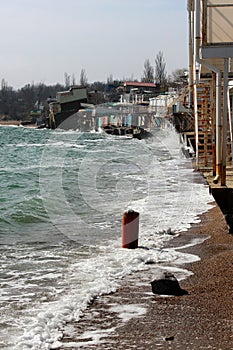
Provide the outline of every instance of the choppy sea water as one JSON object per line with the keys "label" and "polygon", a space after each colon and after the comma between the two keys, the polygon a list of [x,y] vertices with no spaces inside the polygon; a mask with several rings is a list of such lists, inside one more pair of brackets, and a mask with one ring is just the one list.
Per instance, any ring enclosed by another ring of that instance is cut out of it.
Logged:
{"label": "choppy sea water", "polygon": [[[171,262],[182,263],[185,259],[184,254],[172,249],[163,249],[164,242],[173,238],[172,234],[188,229],[191,223],[198,221],[197,216],[210,208],[209,203],[212,199],[207,188],[193,170],[190,161],[182,157],[178,137],[173,128],[155,129],[152,137],[146,140],[140,140],[111,136],[101,133],[81,133],[77,131],[42,130],[14,127],[0,127],[1,156],[0,173],[1,184],[0,229],[0,247],[1,261],[0,284],[0,347],[5,350],[44,349],[56,348],[57,341],[61,335],[61,327],[67,322],[78,319],[95,296],[115,291],[122,278],[135,271],[149,269],[148,262]],[[134,250],[121,249],[121,220],[123,212],[128,209],[140,211],[140,228],[139,245],[144,248]]]}

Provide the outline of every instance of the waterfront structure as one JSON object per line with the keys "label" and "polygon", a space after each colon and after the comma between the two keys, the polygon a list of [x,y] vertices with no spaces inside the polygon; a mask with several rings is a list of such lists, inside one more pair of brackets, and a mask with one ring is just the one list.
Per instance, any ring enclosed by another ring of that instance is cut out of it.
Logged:
{"label": "waterfront structure", "polygon": [[228,83],[233,76],[233,66],[231,59],[233,56],[233,0],[188,0],[187,4],[189,23],[189,105],[194,117],[194,134],[189,137],[193,138],[196,157],[196,165],[197,169],[203,172],[207,178],[212,192],[217,202],[220,206],[226,216],[229,225],[232,232],[233,226],[233,204],[231,204],[233,197],[232,156],[233,135],[232,130],[232,108],[230,99],[231,85]]}
{"label": "waterfront structure", "polygon": [[149,105],[151,109],[155,112],[155,116],[160,116],[160,117],[172,114],[173,108],[173,106],[177,103],[179,103],[177,97],[178,96],[176,91],[174,89],[171,91],[167,91],[169,92],[163,95],[159,95],[155,97],[149,98]]}
{"label": "waterfront structure", "polygon": [[122,91],[121,99],[121,103],[129,103],[142,104],[149,105],[149,98],[156,96],[160,93],[160,86],[161,85],[149,82],[126,81],[125,81],[121,87],[120,87]]}
{"label": "waterfront structure", "polygon": [[81,107],[81,103],[87,103],[87,91],[86,87],[80,86],[73,86],[67,91],[57,92],[55,101],[49,102],[49,109],[50,113],[49,114],[47,126],[50,128],[54,129],[58,127],[69,117],[77,112]]}

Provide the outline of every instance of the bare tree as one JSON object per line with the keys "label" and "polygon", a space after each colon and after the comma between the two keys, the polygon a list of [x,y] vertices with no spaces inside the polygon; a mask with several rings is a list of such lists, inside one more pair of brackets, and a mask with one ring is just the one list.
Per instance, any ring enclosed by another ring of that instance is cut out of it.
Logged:
{"label": "bare tree", "polygon": [[2,91],[6,91],[8,87],[8,85],[7,81],[3,78],[1,81],[1,89]]}
{"label": "bare tree", "polygon": [[176,82],[181,83],[182,81],[182,83],[187,80],[187,76],[188,70],[187,68],[184,68],[180,69],[176,69],[176,70],[172,72],[171,79],[172,82]]}
{"label": "bare tree", "polygon": [[150,65],[150,60],[148,59],[146,59],[144,63],[144,68],[142,80],[144,82],[154,82],[154,70],[151,64]]}
{"label": "bare tree", "polygon": [[155,63],[155,80],[158,84],[163,85],[165,84],[167,79],[166,64],[164,57],[163,52],[159,51],[157,55],[156,54]]}
{"label": "bare tree", "polygon": [[72,75],[72,84],[73,86],[76,85],[76,80],[74,72]]}
{"label": "bare tree", "polygon": [[113,76],[111,73],[107,78],[107,84],[113,84]]}
{"label": "bare tree", "polygon": [[81,70],[80,77],[80,85],[82,86],[86,86],[88,83],[88,81],[85,69],[82,68]]}
{"label": "bare tree", "polygon": [[70,75],[67,75],[69,74],[65,72],[64,75],[65,83],[65,87],[68,88],[69,88],[71,84],[70,83],[70,77],[71,79]]}

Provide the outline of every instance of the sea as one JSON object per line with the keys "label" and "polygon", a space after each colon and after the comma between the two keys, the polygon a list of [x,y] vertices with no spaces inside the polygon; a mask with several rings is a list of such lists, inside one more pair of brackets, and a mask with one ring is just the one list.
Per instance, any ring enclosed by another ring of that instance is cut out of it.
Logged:
{"label": "sea", "polygon": [[[0,179],[1,183],[0,210],[0,250],[1,260],[0,283],[0,349],[5,350],[43,350],[59,348],[59,340],[62,336],[62,328],[67,322],[78,321],[84,311],[95,297],[114,292],[120,286],[122,279],[136,272],[168,263],[182,264],[193,258],[175,249],[164,249],[165,244],[181,232],[187,230],[192,223],[200,222],[199,215],[211,208],[212,198],[209,194],[208,187],[197,172],[193,171],[191,161],[183,156],[178,135],[170,124],[162,128],[156,127],[152,130],[152,136],[143,140],[126,137],[108,135],[100,131],[83,132],[76,130],[52,130],[7,126],[0,126]],[[140,213],[139,236],[139,248],[134,250],[121,249],[122,214],[129,209]]]}

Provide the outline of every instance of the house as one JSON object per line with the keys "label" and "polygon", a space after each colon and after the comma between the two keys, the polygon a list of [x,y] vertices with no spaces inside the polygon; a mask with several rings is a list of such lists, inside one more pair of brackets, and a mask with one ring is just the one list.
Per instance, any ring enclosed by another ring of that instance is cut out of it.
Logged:
{"label": "house", "polygon": [[140,93],[153,93],[155,94],[159,92],[160,88],[160,86],[159,85],[154,83],[140,82],[125,81],[123,84],[123,89],[125,93],[130,93],[133,89],[133,91],[137,91]]}
{"label": "house", "polygon": [[160,92],[160,86],[159,84],[143,82],[131,81],[126,81],[118,88],[122,91],[121,100],[122,103],[128,103],[145,104],[149,104],[149,98],[157,96]]}

